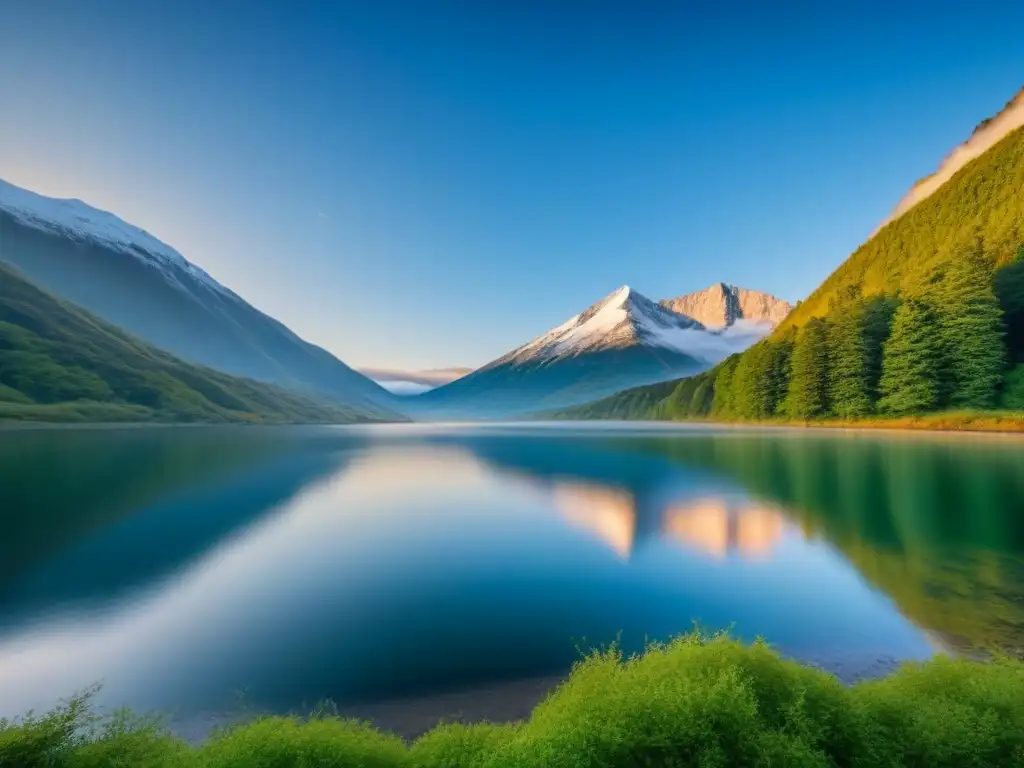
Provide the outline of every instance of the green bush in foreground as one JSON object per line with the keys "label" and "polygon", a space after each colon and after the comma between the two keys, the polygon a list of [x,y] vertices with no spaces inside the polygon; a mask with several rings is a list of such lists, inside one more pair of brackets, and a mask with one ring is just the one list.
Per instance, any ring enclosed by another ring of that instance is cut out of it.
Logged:
{"label": "green bush in foreground", "polygon": [[569,679],[536,708],[528,722],[515,724],[441,725],[409,746],[364,724],[334,718],[262,718],[220,733],[202,746],[190,747],[146,721],[122,715],[97,725],[83,696],[41,718],[0,724],[0,767],[89,768],[103,766],[234,768],[390,768],[394,766],[459,768],[700,766],[706,768],[737,766],[917,766],[940,767],[1024,766],[1024,663],[1010,660],[979,662],[943,658],[905,666],[889,677],[848,687],[827,673],[782,659],[764,644],[744,646],[727,638],[688,635],[665,645],[651,646],[643,656],[625,658],[616,650],[595,653],[578,664]]}

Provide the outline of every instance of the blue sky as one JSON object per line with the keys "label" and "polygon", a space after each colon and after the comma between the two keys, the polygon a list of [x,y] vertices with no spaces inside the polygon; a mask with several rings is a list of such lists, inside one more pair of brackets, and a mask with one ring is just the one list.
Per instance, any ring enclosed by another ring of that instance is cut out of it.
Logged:
{"label": "blue sky", "polygon": [[114,0],[3,0],[0,28],[0,177],[46,194],[81,198],[151,231],[262,309],[351,364],[415,368],[481,364],[557,324],[625,282],[653,298],[678,295],[723,280],[795,300],[807,294],[857,246],[916,179],[934,170],[942,156],[1024,85],[1024,2],[722,2],[713,10],[686,3],[462,2],[435,0],[277,3]]}

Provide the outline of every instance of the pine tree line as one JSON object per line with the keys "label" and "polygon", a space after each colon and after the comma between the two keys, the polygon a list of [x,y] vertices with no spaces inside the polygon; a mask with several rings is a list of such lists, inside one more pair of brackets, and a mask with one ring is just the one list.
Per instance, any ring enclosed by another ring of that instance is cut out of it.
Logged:
{"label": "pine tree line", "polygon": [[780,417],[802,420],[917,414],[944,409],[1024,408],[1024,247],[1015,261],[995,272],[980,240],[952,257],[912,294],[863,297],[855,287],[835,297],[825,318],[813,318],[798,328],[762,341],[742,354],[733,356],[708,373],[698,386],[680,386],[662,407],[666,415],[709,415],[720,418],[758,420]]}

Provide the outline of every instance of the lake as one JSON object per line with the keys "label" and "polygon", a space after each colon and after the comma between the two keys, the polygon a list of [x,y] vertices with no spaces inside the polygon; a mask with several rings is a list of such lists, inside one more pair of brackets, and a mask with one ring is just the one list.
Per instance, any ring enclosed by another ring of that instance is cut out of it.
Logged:
{"label": "lake", "polygon": [[102,681],[100,704],[187,713],[251,708],[276,712],[299,711],[327,698],[343,706],[562,676],[583,651],[617,641],[629,651],[694,628],[727,629],[746,640],[761,636],[785,653],[855,677],[894,662],[948,652],[1024,648],[1024,441],[1013,437],[587,424],[431,425],[318,428],[129,428],[0,431],[0,716],[14,716]]}

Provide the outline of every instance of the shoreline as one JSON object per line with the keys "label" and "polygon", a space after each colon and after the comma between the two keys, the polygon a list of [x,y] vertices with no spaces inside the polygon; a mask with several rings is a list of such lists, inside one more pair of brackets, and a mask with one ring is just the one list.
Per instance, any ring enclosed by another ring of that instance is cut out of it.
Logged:
{"label": "shoreline", "polygon": [[[535,707],[569,677],[566,673],[487,683],[458,690],[377,699],[340,705],[330,712],[341,718],[367,722],[375,728],[398,736],[409,743],[447,721],[468,724],[487,722],[505,724],[528,719]],[[819,668],[835,676],[846,685],[852,685],[862,680],[877,679],[892,673],[906,660],[886,655],[835,657],[817,660],[805,656],[784,656],[806,665]],[[256,717],[282,713],[254,710],[234,712],[198,712],[170,718],[166,725],[172,733],[193,746],[207,741],[216,729],[239,724]]]}
{"label": "shoreline", "polygon": [[83,429],[201,428],[264,427],[362,427],[393,426],[484,428],[492,427],[551,428],[586,425],[597,430],[605,426],[664,431],[683,430],[697,427],[705,429],[725,428],[746,431],[766,430],[773,431],[832,431],[842,433],[960,435],[998,435],[1024,438],[1024,413],[1006,411],[1006,417],[952,413],[894,419],[859,420],[793,421],[780,420],[748,421],[693,418],[682,420],[636,419],[575,419],[569,418],[460,421],[445,420],[431,421],[385,421],[265,423],[255,422],[88,421],[38,421],[0,418],[0,431]]}

